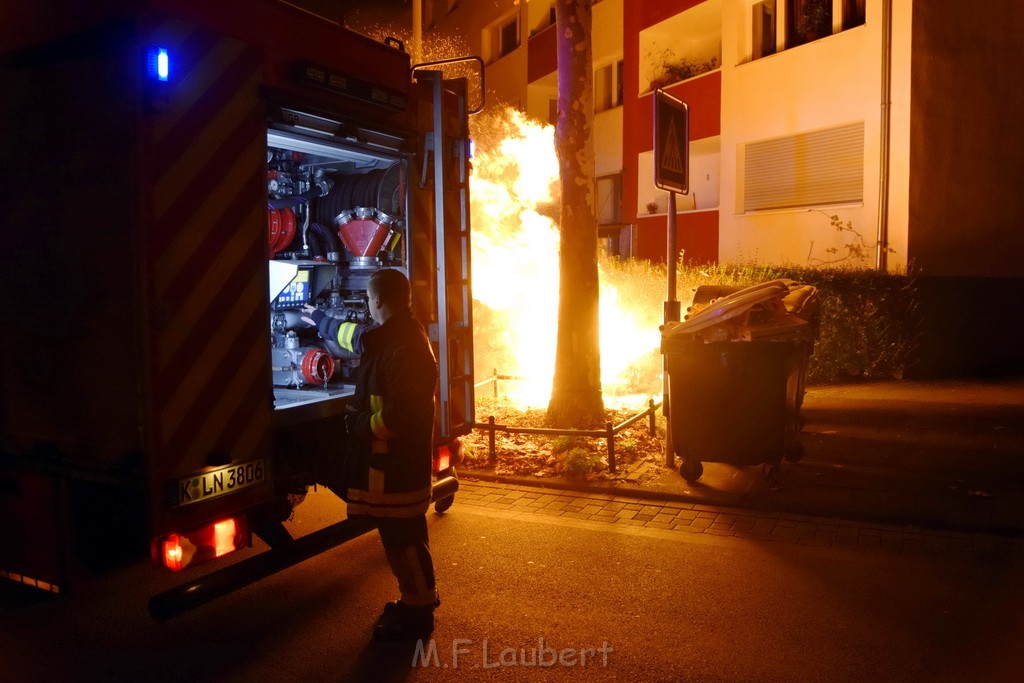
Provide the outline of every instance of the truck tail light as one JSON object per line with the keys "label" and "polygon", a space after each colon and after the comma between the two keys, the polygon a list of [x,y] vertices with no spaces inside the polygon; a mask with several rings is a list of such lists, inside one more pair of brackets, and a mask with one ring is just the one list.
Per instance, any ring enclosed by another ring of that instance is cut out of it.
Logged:
{"label": "truck tail light", "polygon": [[434,472],[441,472],[452,466],[460,464],[462,459],[462,445],[459,440],[455,440],[447,444],[440,446],[437,450],[434,457]]}
{"label": "truck tail light", "polygon": [[450,452],[447,445],[439,448],[435,458],[434,469],[438,472],[445,470],[450,466]]}
{"label": "truck tail light", "polygon": [[240,516],[223,519],[193,530],[181,533],[173,533],[155,539],[154,548],[157,562],[170,570],[175,571],[220,557],[248,545],[251,539],[251,531],[246,517]]}

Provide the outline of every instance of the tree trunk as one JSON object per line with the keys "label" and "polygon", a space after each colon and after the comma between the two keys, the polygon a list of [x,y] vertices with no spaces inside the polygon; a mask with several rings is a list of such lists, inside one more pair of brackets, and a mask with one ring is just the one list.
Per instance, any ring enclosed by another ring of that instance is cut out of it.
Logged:
{"label": "tree trunk", "polygon": [[561,190],[560,244],[560,284],[557,341],[552,395],[548,409],[549,423],[561,427],[585,427],[604,424],[604,411],[600,377],[598,252],[595,180],[595,158],[592,134],[594,110],[591,42],[592,0],[556,0],[558,107],[555,143],[559,163]]}

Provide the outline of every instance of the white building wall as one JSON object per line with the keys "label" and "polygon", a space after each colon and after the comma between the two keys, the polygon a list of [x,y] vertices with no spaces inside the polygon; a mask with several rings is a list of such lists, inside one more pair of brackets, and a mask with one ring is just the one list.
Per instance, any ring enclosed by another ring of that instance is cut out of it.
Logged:
{"label": "white building wall", "polygon": [[889,256],[889,269],[907,266],[909,223],[911,88],[912,30],[913,3],[899,0],[892,0],[892,32],[893,36],[891,58],[890,143],[888,233],[889,244],[896,253]]}
{"label": "white building wall", "polygon": [[[603,0],[593,7],[592,45],[592,58],[595,66],[616,62],[623,59],[623,0]],[[596,166],[596,176],[609,175],[622,172],[623,109],[621,105],[596,114],[594,121],[594,135]]]}
{"label": "white building wall", "polygon": [[613,57],[621,59],[623,52],[623,0],[603,0],[593,6],[592,49],[594,63]]}
{"label": "white building wall", "polygon": [[552,102],[557,102],[557,86],[555,76],[552,75],[529,85],[525,112],[530,118],[553,125],[555,121],[551,115],[552,107]]}
{"label": "white building wall", "polygon": [[525,73],[526,73],[527,49],[522,44],[519,48],[493,62],[486,67],[485,78],[487,94],[487,106],[499,104],[505,104],[520,108],[525,108],[527,103]]}
{"label": "white building wall", "polygon": [[[431,18],[433,23],[428,32],[443,41],[447,36],[454,45],[467,46],[469,54],[480,56],[485,62],[486,105],[502,103],[526,107],[526,62],[527,44],[531,28],[527,4],[516,0],[490,0],[484,3],[477,0],[464,0],[447,13],[441,12],[438,5]],[[512,17],[519,15],[519,47],[504,56],[498,56],[494,48],[494,33]]]}
{"label": "white building wall", "polygon": [[[873,245],[877,234],[880,160],[882,33],[880,20],[881,0],[867,0],[867,24],[751,61],[751,0],[724,0],[723,5],[723,40],[719,259],[724,262],[744,261],[805,263],[810,259],[834,259],[825,249],[836,248],[842,252],[852,237],[834,230],[828,217],[835,214]],[[743,213],[743,159],[745,143],[856,122],[864,121],[863,203]],[[889,221],[895,245],[906,245],[905,222]],[[905,191],[903,198],[891,193],[890,204],[895,212],[905,207]],[[906,249],[890,257],[890,265],[898,265]],[[892,147],[896,159],[902,153],[897,138]],[[868,262],[848,264],[874,266],[873,250]]]}
{"label": "white building wall", "polygon": [[594,122],[595,159],[596,176],[609,175],[621,172],[623,156],[622,151],[623,110],[621,106],[595,114]]}

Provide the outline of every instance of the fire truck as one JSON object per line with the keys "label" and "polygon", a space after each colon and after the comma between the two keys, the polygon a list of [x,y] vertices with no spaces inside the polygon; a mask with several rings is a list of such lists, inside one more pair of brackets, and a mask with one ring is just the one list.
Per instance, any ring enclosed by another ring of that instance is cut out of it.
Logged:
{"label": "fire truck", "polygon": [[[284,2],[269,0],[106,0],[89,4],[42,0],[10,8],[0,29],[0,150],[6,186],[0,205],[3,287],[8,294],[0,334],[0,577],[56,592],[148,553],[156,565],[194,577],[150,600],[154,616],[170,616],[372,530],[366,521],[343,520],[295,539],[283,523],[307,490],[330,482],[344,445],[344,419],[359,358],[302,320],[305,305],[352,323],[368,320],[366,283],[377,268],[399,268],[412,282],[414,315],[426,326],[439,364],[435,440],[434,506],[443,512],[454,499],[459,440],[474,424],[469,209],[469,81],[447,77],[438,63],[414,66],[400,41],[377,42]],[[267,548],[208,562],[252,546],[254,533]]]}

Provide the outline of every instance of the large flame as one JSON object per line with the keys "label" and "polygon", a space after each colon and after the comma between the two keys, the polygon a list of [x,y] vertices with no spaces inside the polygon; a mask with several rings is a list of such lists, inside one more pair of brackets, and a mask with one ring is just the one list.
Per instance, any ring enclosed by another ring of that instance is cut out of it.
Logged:
{"label": "large flame", "polygon": [[[471,182],[473,233],[473,289],[478,378],[495,373],[520,377],[519,381],[502,383],[502,391],[519,407],[545,407],[550,399],[554,368],[559,287],[559,230],[549,215],[558,200],[558,165],[555,153],[553,127],[533,122],[517,111],[508,109],[496,120],[483,124],[490,129],[475,132],[477,144]],[[607,400],[626,394],[645,399],[660,392],[658,361],[660,300],[649,289],[656,280],[650,267],[639,266],[640,276],[623,266],[602,263],[600,270],[600,342],[603,392]],[[623,297],[615,279],[644,283]]]}

